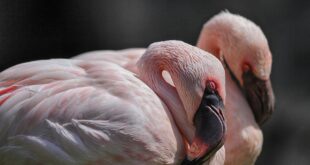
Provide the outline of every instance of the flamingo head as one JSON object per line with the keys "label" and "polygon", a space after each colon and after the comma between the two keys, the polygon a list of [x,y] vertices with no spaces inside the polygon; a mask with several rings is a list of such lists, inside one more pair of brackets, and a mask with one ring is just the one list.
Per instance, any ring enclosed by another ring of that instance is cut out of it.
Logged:
{"label": "flamingo head", "polygon": [[[226,129],[225,121],[222,112],[225,99],[225,71],[221,63],[217,58],[206,52],[198,48],[180,41],[165,41],[163,42],[152,43],[147,50],[138,63],[141,79],[151,85],[152,87],[166,103],[176,123],[179,128],[184,140],[186,154],[182,164],[184,165],[197,164],[201,164],[213,157],[217,150],[223,145]],[[168,83],[162,83],[159,85],[153,85],[162,82],[161,76],[153,76],[151,75],[161,73],[165,70],[171,75],[171,79],[173,86],[169,86]],[[168,98],[170,92],[175,94]],[[178,97],[177,101],[173,99]],[[162,88],[165,86],[170,88]]]}
{"label": "flamingo head", "polygon": [[261,125],[269,118],[274,110],[274,96],[270,79],[272,63],[272,55],[269,48],[267,39],[261,29],[251,21],[241,16],[229,13],[230,12],[222,12],[215,16],[209,21],[205,25],[198,42],[198,47],[200,47],[215,54],[225,64],[226,68],[237,83],[242,88],[253,111],[256,121]]}
{"label": "flamingo head", "polygon": [[[245,45],[241,48],[237,48],[234,50],[233,48],[231,52],[226,52],[229,57],[225,58],[224,56],[224,62],[226,67],[234,79],[239,85],[243,91],[253,112],[255,118],[258,124],[262,125],[269,119],[272,114],[274,110],[274,95],[270,79],[271,68],[271,64],[272,58],[267,43],[257,43],[252,45],[248,42],[244,44],[242,43],[239,45]],[[239,54],[233,58],[234,54]]]}
{"label": "flamingo head", "polygon": [[184,49],[179,52],[174,51],[180,58],[184,58],[183,63],[179,65],[181,67],[173,67],[178,68],[182,70],[171,70],[172,79],[177,80],[178,79],[182,81],[174,81],[177,92],[183,104],[188,123],[193,126],[192,132],[185,135],[187,139],[186,146],[186,157],[182,163],[183,165],[192,164],[201,164],[210,159],[223,144],[226,130],[226,126],[223,114],[225,97],[225,71],[220,61],[212,55],[196,47],[183,43],[178,47]]}
{"label": "flamingo head", "polygon": [[202,164],[210,159],[215,153],[219,148],[221,148],[224,142],[224,137],[226,129],[225,121],[222,112],[224,108],[223,100],[218,91],[215,83],[212,80],[208,81],[202,96],[201,101],[198,107],[194,113],[192,121],[195,128],[195,135],[192,140],[191,144],[187,144],[186,149],[187,154],[185,159],[183,160],[182,165],[193,165]]}

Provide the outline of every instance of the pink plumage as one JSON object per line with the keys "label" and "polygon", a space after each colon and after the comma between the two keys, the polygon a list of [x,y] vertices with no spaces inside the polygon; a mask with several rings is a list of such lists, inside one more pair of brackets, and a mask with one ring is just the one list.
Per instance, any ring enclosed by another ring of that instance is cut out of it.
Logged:
{"label": "pink plumage", "polygon": [[[219,95],[224,99],[225,95],[224,76],[224,70],[218,60],[205,52],[199,49],[179,41],[167,41],[153,44],[139,61],[139,76],[121,66],[107,60],[63,59],[42,60],[24,63],[12,67],[0,73],[0,99],[2,103],[0,107],[0,164],[150,164],[179,164],[186,155],[187,149],[191,150],[190,145],[196,135],[192,124],[193,116],[188,116],[188,113],[195,114],[198,107],[208,78],[218,82]],[[154,63],[167,59],[167,68],[172,59],[176,66],[190,66],[195,70],[189,71],[185,68],[171,68],[176,74],[194,78],[188,82],[180,77],[173,76],[174,81],[179,83],[173,91],[164,90],[163,86],[158,86],[160,78],[155,76],[156,67],[151,70],[150,57]],[[219,149],[221,143],[215,148],[210,148],[213,158],[214,149]],[[223,156],[223,148],[214,157]],[[188,83],[195,80],[202,80],[189,85]],[[190,63],[192,58],[196,58],[196,63]],[[223,137],[219,137],[219,143]],[[189,93],[192,97],[187,96]]]}

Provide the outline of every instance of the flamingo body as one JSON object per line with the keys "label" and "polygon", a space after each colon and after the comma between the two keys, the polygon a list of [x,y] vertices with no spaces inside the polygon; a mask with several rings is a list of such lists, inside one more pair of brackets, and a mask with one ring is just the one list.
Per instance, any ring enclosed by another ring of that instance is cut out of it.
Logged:
{"label": "flamingo body", "polygon": [[130,49],[116,50],[111,50],[95,51],[87,52],[74,57],[74,59],[77,59],[91,61],[105,61],[114,63],[134,73],[138,73],[136,63],[146,50],[145,48],[128,48]]}
{"label": "flamingo body", "polygon": [[[88,164],[180,164],[186,153],[191,151],[195,154],[194,150],[190,147],[191,142],[195,142],[195,131],[186,113],[195,113],[193,108],[197,108],[200,100],[194,100],[203,97],[196,92],[204,89],[205,81],[211,79],[217,82],[219,96],[225,97],[224,73],[219,61],[199,49],[177,41],[172,41],[155,44],[153,53],[158,53],[167,48],[163,56],[157,54],[156,58],[164,58],[172,52],[171,59],[177,64],[178,55],[174,52],[187,53],[203,64],[209,63],[208,68],[196,67],[190,63],[183,65],[180,61],[180,66],[189,66],[195,68],[196,74],[191,69],[185,74],[181,72],[189,68],[175,69],[175,74],[180,74],[198,79],[200,75],[203,80],[197,84],[203,89],[190,90],[194,88],[180,82],[176,87],[180,96],[166,98],[175,94],[168,93],[177,91],[162,91],[156,87],[157,77],[150,72],[144,73],[145,77],[138,77],[132,72],[125,69],[121,65],[109,60],[87,60],[80,56],[74,59],[56,59],[28,62],[14,66],[0,73],[0,164],[79,164],[83,165]],[[216,148],[207,148],[212,154],[209,164],[224,164],[225,151],[221,143],[225,128],[222,122],[219,133],[212,129],[218,127],[209,127],[220,139],[215,139],[210,136]],[[140,62],[142,68],[147,65],[147,58],[153,57],[151,49]],[[188,98],[182,91],[193,96]],[[211,109],[201,109],[203,113]],[[194,145],[196,150],[201,146]],[[223,120],[220,116],[215,120]],[[183,105],[187,108],[185,113]],[[180,118],[186,119],[180,122]],[[184,101],[182,105],[180,98]],[[202,136],[206,137],[203,131]],[[143,73],[140,68],[139,72]],[[220,115],[219,111],[216,115]]]}
{"label": "flamingo body", "polygon": [[[7,159],[0,159],[4,163],[11,162],[18,156],[20,162],[28,162],[34,159],[39,162],[47,161],[53,164],[59,163],[64,164],[81,164],[88,162],[108,164],[112,162],[117,164],[141,164],[147,160],[152,164],[171,164],[182,159],[177,155],[183,155],[182,138],[178,132],[171,116],[165,105],[148,86],[138,79],[132,73],[113,63],[89,61],[57,59],[53,60],[38,61],[21,64],[8,69],[0,74],[1,82],[6,82],[5,86],[1,86],[2,91],[14,87],[14,90],[10,90],[1,95],[1,100],[6,99],[0,108],[1,136],[0,142],[1,146],[1,157]],[[167,136],[161,136],[158,132],[163,132]]]}

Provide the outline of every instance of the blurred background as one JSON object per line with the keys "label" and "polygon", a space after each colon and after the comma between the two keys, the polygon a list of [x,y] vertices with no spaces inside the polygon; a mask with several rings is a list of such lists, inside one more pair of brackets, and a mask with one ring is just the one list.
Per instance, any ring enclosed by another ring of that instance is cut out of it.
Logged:
{"label": "blurred background", "polygon": [[310,1],[279,0],[257,1],[238,0],[232,1],[228,0],[224,1],[213,0],[205,1],[169,1],[163,0],[149,1],[145,0],[91,1],[79,0],[53,1],[31,0],[22,1],[10,0],[0,0],[0,71],[17,63],[39,59],[58,58],[68,58],[83,52],[100,49],[122,49],[130,47],[147,47],[151,42],[173,39],[182,40],[188,43],[195,45],[202,26],[209,18],[227,8],[230,12],[240,14],[252,20],[262,28],[268,40],[273,56],[273,63],[272,80],[276,98],[276,110],[271,120],[263,127],[265,139],[263,151],[257,162],[258,165],[272,164],[277,165],[306,165],[310,164],[310,85]]}

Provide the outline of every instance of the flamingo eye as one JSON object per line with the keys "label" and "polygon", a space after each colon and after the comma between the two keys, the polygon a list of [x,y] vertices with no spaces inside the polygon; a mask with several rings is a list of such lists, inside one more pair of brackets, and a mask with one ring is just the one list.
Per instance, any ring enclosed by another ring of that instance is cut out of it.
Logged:
{"label": "flamingo eye", "polygon": [[214,107],[218,108],[223,109],[223,102],[221,98],[218,93],[217,88],[217,84],[213,81],[207,81],[207,82],[203,97],[203,100],[202,100],[205,106]]}
{"label": "flamingo eye", "polygon": [[206,87],[204,98],[204,99],[209,106],[212,105],[216,107],[223,107],[221,98],[220,97],[218,93],[216,83],[213,81],[208,81]]}
{"label": "flamingo eye", "polygon": [[247,72],[251,70],[251,68],[249,64],[244,64],[242,68],[243,72]]}
{"label": "flamingo eye", "polygon": [[211,91],[212,91],[216,90],[216,86],[215,82],[211,81],[208,81],[207,84],[207,88]]}

